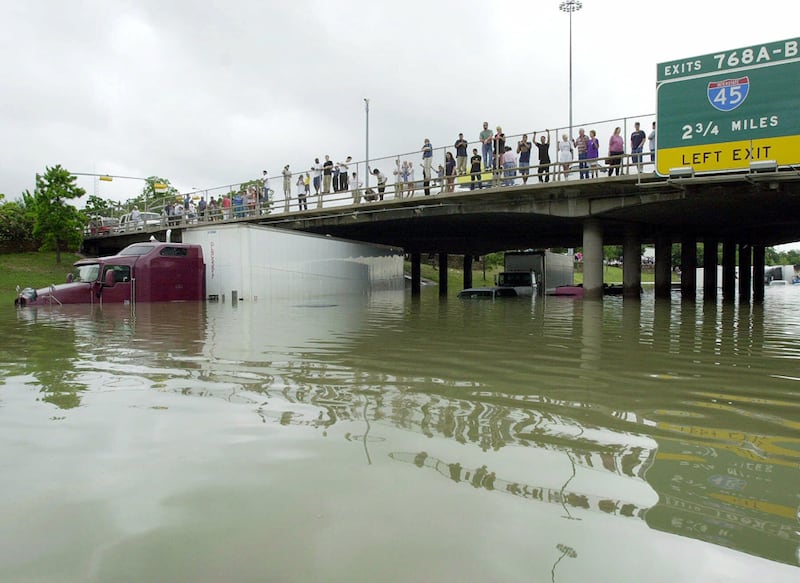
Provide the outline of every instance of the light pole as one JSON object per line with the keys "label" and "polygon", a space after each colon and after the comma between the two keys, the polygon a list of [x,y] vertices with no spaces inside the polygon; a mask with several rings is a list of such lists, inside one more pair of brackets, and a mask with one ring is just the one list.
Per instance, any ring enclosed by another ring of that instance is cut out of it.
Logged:
{"label": "light pole", "polygon": [[365,105],[366,125],[366,140],[365,138],[366,146],[365,179],[365,189],[369,188],[369,124],[369,98],[364,98]]}
{"label": "light pole", "polygon": [[570,143],[573,139],[573,104],[572,73],[572,13],[578,11],[582,8],[582,2],[579,0],[563,0],[559,5],[560,11],[569,13],[569,133]]}

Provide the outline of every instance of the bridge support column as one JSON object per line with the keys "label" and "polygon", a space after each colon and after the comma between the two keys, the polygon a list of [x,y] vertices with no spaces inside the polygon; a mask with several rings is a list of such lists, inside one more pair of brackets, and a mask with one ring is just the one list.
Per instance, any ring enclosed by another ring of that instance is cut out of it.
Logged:
{"label": "bridge support column", "polygon": [[595,219],[590,219],[584,222],[583,235],[583,286],[585,299],[603,298],[603,240],[601,223]]}
{"label": "bridge support column", "polygon": [[672,271],[671,258],[671,241],[668,235],[664,233],[658,233],[656,237],[655,248],[655,270],[654,274],[655,284],[655,297],[660,298],[669,298],[671,294],[671,275]]}
{"label": "bridge support column", "polygon": [[718,243],[715,239],[709,238],[704,238],[703,268],[703,297],[704,301],[716,301],[717,292]]}
{"label": "bridge support column", "polygon": [[439,296],[447,296],[448,292],[448,257],[447,253],[439,253],[438,256],[439,284]]}
{"label": "bridge support column", "polygon": [[765,290],[764,278],[765,272],[765,247],[762,245],[753,245],[753,303],[763,303]]}
{"label": "bridge support column", "polygon": [[739,292],[740,302],[745,302],[749,303],[751,298],[751,289],[752,277],[751,273],[752,255],[752,247],[747,243],[741,243],[739,246]]}
{"label": "bridge support column", "polygon": [[692,234],[690,235],[686,234],[682,237],[681,244],[681,297],[685,300],[692,300],[696,299],[697,290],[696,289],[697,279],[696,275],[697,259],[696,237]]}
{"label": "bridge support column", "polygon": [[416,296],[420,295],[421,289],[421,253],[410,253],[411,265],[411,288],[412,296]]}
{"label": "bridge support column", "polygon": [[641,237],[638,229],[631,228],[626,232],[623,247],[623,298],[640,298],[641,292]]}
{"label": "bridge support column", "polygon": [[736,279],[736,245],[731,239],[724,239],[722,247],[722,262],[723,266],[722,275],[722,295],[723,301],[730,302],[735,301]]}
{"label": "bridge support column", "polygon": [[471,255],[465,254],[463,258],[463,272],[464,288],[469,288],[473,287],[473,283],[472,268],[473,259]]}

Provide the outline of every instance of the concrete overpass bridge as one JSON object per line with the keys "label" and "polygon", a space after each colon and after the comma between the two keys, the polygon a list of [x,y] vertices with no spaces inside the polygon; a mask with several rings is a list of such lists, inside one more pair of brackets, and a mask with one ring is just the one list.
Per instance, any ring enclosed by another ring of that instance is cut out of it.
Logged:
{"label": "concrete overpass bridge", "polygon": [[[723,298],[733,298],[736,289],[735,266],[738,257],[742,277],[738,280],[740,298],[761,300],[763,290],[764,250],[768,246],[800,240],[800,171],[782,169],[699,176],[663,178],[651,173],[540,183],[532,176],[527,183],[423,196],[419,190],[413,198],[396,198],[389,188],[384,201],[353,204],[349,193],[310,210],[271,213],[231,219],[227,222],[246,222],[402,247],[412,258],[412,288],[418,291],[420,256],[424,253],[436,253],[444,266],[449,254],[464,255],[466,288],[470,285],[472,257],[503,250],[551,247],[583,247],[585,297],[602,296],[603,245],[623,245],[624,295],[638,297],[641,280],[640,245],[647,243],[656,245],[655,287],[657,295],[669,295],[671,284],[671,244],[682,243],[682,290],[685,296],[695,298],[696,242],[705,243],[705,269],[704,297],[717,297],[717,244],[723,244]],[[89,254],[110,254],[137,240],[167,235],[165,226],[141,231],[86,238],[84,249]],[[172,227],[172,240],[179,240],[182,230],[195,228],[195,223]],[[316,196],[309,197],[309,207],[315,206]],[[750,282],[750,266],[755,276]]]}

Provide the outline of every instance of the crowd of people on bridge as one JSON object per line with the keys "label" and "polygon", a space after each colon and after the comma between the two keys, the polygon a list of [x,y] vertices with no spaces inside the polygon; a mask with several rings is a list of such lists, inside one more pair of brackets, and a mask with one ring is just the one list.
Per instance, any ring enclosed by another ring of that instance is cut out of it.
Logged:
{"label": "crowd of people on bridge", "polygon": [[[293,173],[287,163],[282,170],[283,213],[291,210],[293,183],[296,188],[296,210],[307,210],[312,187],[317,209],[323,207],[323,199],[333,194],[350,192],[353,204],[384,200],[387,184],[392,184],[394,199],[411,198],[420,191],[425,195],[454,192],[457,180],[464,188],[473,190],[491,186],[511,186],[519,181],[525,185],[533,176],[540,183],[568,179],[576,168],[579,179],[597,178],[602,174],[619,176],[625,154],[625,144],[620,127],[616,127],[608,140],[607,155],[601,156],[601,144],[594,129],[579,128],[577,137],[573,138],[564,133],[555,144],[555,162],[551,158],[551,130],[521,135],[515,146],[508,144],[501,125],[493,129],[484,121],[477,137],[477,146],[470,150],[463,133],[459,133],[451,149],[445,147],[441,163],[434,164],[434,146],[429,138],[423,139],[419,162],[398,157],[391,171],[392,181],[382,169],[368,167],[369,176],[375,178],[375,188],[366,188],[355,170],[356,166],[349,155],[335,163],[327,154],[322,161],[317,157],[309,167],[298,173]],[[257,216],[275,210],[274,190],[270,186],[270,175],[263,169],[261,178],[223,196],[200,197],[197,203],[188,195],[180,202],[168,201],[163,208],[162,217],[165,224],[175,225],[187,222],[222,220]],[[647,142],[651,162],[655,161],[655,121],[649,134],[642,131],[640,122],[636,122],[629,138],[630,166],[641,174],[645,160],[644,147]]]}

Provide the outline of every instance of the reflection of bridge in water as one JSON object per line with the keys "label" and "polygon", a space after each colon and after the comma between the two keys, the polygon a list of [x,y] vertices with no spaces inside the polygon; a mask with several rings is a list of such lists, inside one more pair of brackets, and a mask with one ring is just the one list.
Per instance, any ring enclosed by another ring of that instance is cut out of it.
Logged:
{"label": "reflection of bridge in water", "polygon": [[[264,419],[328,430],[338,423],[367,423],[371,439],[377,439],[382,425],[477,447],[482,452],[498,452],[497,463],[479,465],[460,459],[443,460],[427,452],[436,449],[435,440],[427,451],[389,453],[391,459],[424,469],[431,469],[456,484],[562,507],[566,518],[580,518],[582,511],[644,520],[651,528],[698,539],[789,564],[796,564],[800,540],[795,493],[792,487],[800,477],[797,466],[800,455],[800,439],[741,436],[704,427],[656,422],[609,406],[601,415],[603,419],[614,419],[618,426],[603,426],[580,421],[568,413],[581,410],[584,404],[536,395],[482,395],[476,391],[469,398],[452,399],[436,394],[419,393],[371,394],[331,385],[269,391],[271,406],[285,409],[280,413],[259,411]],[[509,479],[502,474],[515,470],[502,460],[502,451],[522,447],[537,452],[531,463],[542,482]],[[595,471],[619,481],[613,493],[628,493],[629,499],[601,493],[593,485]],[[766,447],[757,460],[749,443],[754,441]],[[368,442],[367,436],[347,435],[348,440]],[[659,497],[648,504],[646,490],[655,492]],[[592,403],[594,414],[604,406]],[[279,406],[274,398],[279,396],[285,405]],[[573,468],[565,471],[563,459]],[[581,474],[574,486],[577,469]],[[309,405],[317,412],[310,416]],[[774,485],[765,489],[765,481]],[[464,458],[475,459],[469,452]]]}
{"label": "reflection of bridge in water", "polygon": [[[411,256],[413,289],[418,291],[421,254],[438,254],[441,265],[447,265],[447,254],[464,255],[465,287],[470,287],[472,258],[492,251],[553,247],[583,247],[584,290],[588,297],[602,295],[604,245],[623,245],[624,295],[638,297],[641,283],[641,244],[655,245],[655,292],[662,296],[670,295],[672,267],[671,244],[681,243],[682,293],[687,298],[696,298],[697,242],[704,243],[704,296],[710,299],[717,295],[718,245],[722,245],[722,297],[733,298],[737,287],[735,265],[738,257],[739,267],[738,293],[742,299],[763,300],[764,247],[800,239],[800,174],[793,168],[758,169],[720,175],[660,177],[652,173],[652,164],[647,156],[641,172],[626,154],[621,176],[558,180],[540,184],[533,175],[524,185],[518,176],[512,186],[501,186],[502,177],[486,173],[487,188],[476,190],[463,189],[470,176],[458,177],[451,193],[433,186],[430,197],[418,190],[413,197],[396,193],[390,179],[384,200],[366,203],[349,191],[322,195],[305,210],[273,200],[266,215],[256,199],[245,217],[228,219],[401,247]],[[166,226],[153,229],[86,238],[84,245],[89,254],[107,254],[152,234],[163,238]],[[173,235],[180,238],[180,231],[204,225],[199,222],[173,227]],[[383,159],[384,166],[395,163],[395,157]],[[421,155],[417,152],[400,156],[406,158]],[[435,156],[444,156],[441,148]],[[440,293],[448,293],[444,284]]]}

